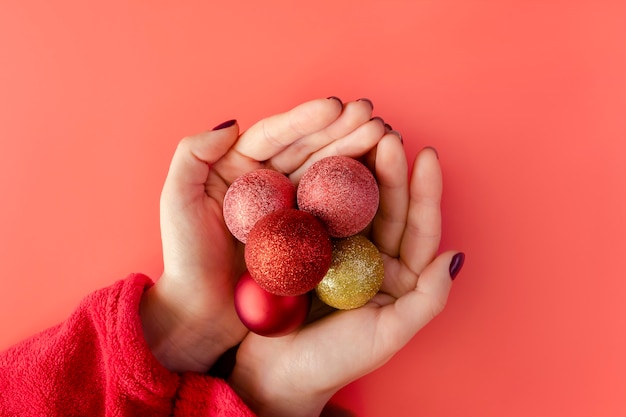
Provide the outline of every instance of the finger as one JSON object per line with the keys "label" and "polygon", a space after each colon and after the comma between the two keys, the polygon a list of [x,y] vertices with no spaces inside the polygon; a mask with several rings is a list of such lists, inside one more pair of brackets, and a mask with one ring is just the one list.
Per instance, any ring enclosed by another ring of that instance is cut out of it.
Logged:
{"label": "finger", "polygon": [[400,248],[400,259],[416,276],[420,274],[423,268],[430,263],[437,253],[441,237],[441,215],[440,206],[442,191],[442,175],[436,151],[432,148],[425,148],[416,156],[411,177],[409,208],[406,226]]}
{"label": "finger", "polygon": [[445,307],[452,284],[451,266],[455,265],[453,272],[455,276],[459,271],[464,259],[464,254],[456,256],[460,252],[448,251],[437,257],[428,265],[424,269],[420,276],[415,289],[402,296],[394,303],[383,307],[380,316],[380,333],[375,337],[382,342],[380,348],[387,354],[391,355],[401,348],[422,328],[440,313]]}
{"label": "finger", "polygon": [[257,169],[266,167],[266,161],[300,138],[306,136],[323,129],[336,120],[341,113],[343,105],[339,99],[331,98],[313,100],[299,105],[285,113],[272,116],[257,122],[241,135],[233,148],[214,167],[215,171],[228,186],[236,179],[242,175]]}
{"label": "finger", "polygon": [[404,149],[397,135],[393,134],[387,134],[382,138],[377,147],[374,166],[380,194],[379,207],[373,221],[371,235],[373,243],[378,247],[381,252],[394,258],[399,256],[400,246],[406,224],[409,203],[408,176],[408,167]]}
{"label": "finger", "polygon": [[237,138],[239,129],[236,120],[224,123],[228,126],[215,130],[209,131],[193,136],[187,137],[180,141],[173,156],[163,190],[164,195],[175,195],[175,200],[182,204],[200,194],[204,193],[204,184],[208,177],[210,165],[220,159],[231,147]]}
{"label": "finger", "polygon": [[333,142],[346,136],[363,124],[370,121],[373,107],[370,100],[361,99],[353,102],[346,103],[340,116],[332,123],[325,128],[297,140],[273,157],[268,161],[272,168],[284,173],[288,174],[292,172],[308,159],[310,155]]}
{"label": "finger", "polygon": [[370,120],[343,138],[333,142],[309,156],[305,162],[292,173],[288,176],[296,185],[304,173],[310,166],[319,160],[329,156],[340,155],[356,158],[361,157],[377,145],[384,135],[384,127],[378,120]]}
{"label": "finger", "polygon": [[235,150],[244,156],[257,161],[266,161],[280,152],[292,143],[301,138],[324,129],[338,118],[342,110],[341,102],[335,99],[316,99],[297,106],[287,112],[266,118],[255,124],[242,134],[240,139],[235,146]]}

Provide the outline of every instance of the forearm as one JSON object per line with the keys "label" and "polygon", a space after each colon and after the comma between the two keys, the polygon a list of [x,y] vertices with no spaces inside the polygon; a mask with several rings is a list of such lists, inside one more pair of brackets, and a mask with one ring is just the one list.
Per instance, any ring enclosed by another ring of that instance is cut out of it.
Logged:
{"label": "forearm", "polygon": [[0,355],[0,409],[12,415],[28,416],[43,415],[53,416],[68,415],[87,415],[96,416],[112,413],[121,416],[137,415],[137,410],[146,415],[165,416],[172,414],[172,404],[179,386],[179,376],[168,371],[158,364],[145,345],[137,313],[139,301],[145,289],[151,283],[147,277],[137,275],[95,292],[84,299],[75,311],[64,323],[44,331],[14,346]]}
{"label": "forearm", "polygon": [[185,323],[181,323],[176,314],[168,304],[167,300],[155,285],[144,293],[139,310],[144,337],[152,353],[163,366],[173,372],[194,372],[203,373],[207,371],[223,352],[225,348],[215,345],[209,345],[205,342],[202,350],[203,354],[201,358],[188,353],[197,351],[201,341],[194,339],[194,334]]}
{"label": "forearm", "polygon": [[136,273],[127,279],[93,293],[86,297],[75,311],[64,323],[44,331],[0,353],[0,415],[17,415],[26,417],[80,415],[97,416],[114,415],[122,417],[139,415],[160,416],[184,416],[195,415],[229,417],[253,416],[251,412],[223,380],[198,373],[174,373],[162,366],[151,352],[145,340],[139,315],[140,303],[148,288],[152,288],[150,279]]}

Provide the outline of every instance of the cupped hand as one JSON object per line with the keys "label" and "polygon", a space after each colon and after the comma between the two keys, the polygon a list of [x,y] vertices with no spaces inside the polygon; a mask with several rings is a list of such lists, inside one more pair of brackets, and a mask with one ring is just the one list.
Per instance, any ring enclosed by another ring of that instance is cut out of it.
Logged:
{"label": "cupped hand", "polygon": [[[432,148],[426,148],[417,155],[409,183],[407,162],[402,144],[395,134],[387,134],[365,157],[376,174],[380,192],[380,205],[368,235],[383,255],[385,276],[381,291],[366,305],[358,309],[334,312],[286,336],[271,338],[249,333],[243,341],[237,353],[236,364],[230,379],[231,385],[259,416],[318,416],[331,396],[343,386],[381,366],[409,341],[415,334],[444,308],[452,282],[452,277],[459,269],[465,255],[450,251],[437,256],[441,234],[440,202],[442,191],[442,177],[437,154]],[[452,257],[457,265],[451,270]]]}
{"label": "cupped hand", "polygon": [[234,309],[233,296],[234,284],[244,269],[241,245],[232,236],[225,225],[222,212],[223,199],[229,185],[239,176],[259,168],[272,168],[288,175],[295,183],[305,168],[329,152],[361,154],[378,142],[384,133],[384,126],[377,120],[371,120],[372,105],[366,100],[351,102],[344,105],[337,98],[314,100],[300,105],[287,112],[264,119],[240,135],[236,121],[227,122],[210,131],[183,139],[176,149],[161,196],[161,226],[164,266],[162,277],[143,296],[140,311],[146,341],[157,359],[170,370],[206,372],[222,353],[242,340],[247,331],[238,318]]}

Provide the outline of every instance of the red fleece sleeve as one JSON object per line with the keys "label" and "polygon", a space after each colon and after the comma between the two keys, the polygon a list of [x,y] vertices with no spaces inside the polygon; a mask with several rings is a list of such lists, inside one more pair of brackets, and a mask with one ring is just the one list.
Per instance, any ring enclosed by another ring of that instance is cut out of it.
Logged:
{"label": "red fleece sleeve", "polygon": [[178,416],[254,416],[251,412],[223,380],[191,373],[182,375],[170,372],[161,365],[151,353],[144,339],[138,311],[142,293],[153,283],[145,275],[135,274],[109,287],[95,292],[85,298],[68,320],[20,343],[0,354],[0,416],[7,416]]}

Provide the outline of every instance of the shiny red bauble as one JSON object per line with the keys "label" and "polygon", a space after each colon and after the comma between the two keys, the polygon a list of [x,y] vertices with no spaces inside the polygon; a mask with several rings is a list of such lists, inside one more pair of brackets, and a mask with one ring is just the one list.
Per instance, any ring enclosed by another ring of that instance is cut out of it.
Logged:
{"label": "shiny red bauble", "polygon": [[268,292],[257,284],[246,270],[240,278],[235,288],[234,301],[236,311],[241,321],[249,330],[260,335],[274,337],[281,336],[291,333],[303,324],[307,317],[311,306],[311,293],[294,296],[279,296]]}

